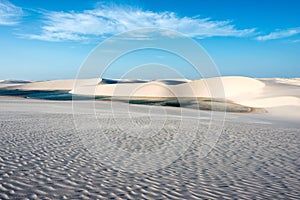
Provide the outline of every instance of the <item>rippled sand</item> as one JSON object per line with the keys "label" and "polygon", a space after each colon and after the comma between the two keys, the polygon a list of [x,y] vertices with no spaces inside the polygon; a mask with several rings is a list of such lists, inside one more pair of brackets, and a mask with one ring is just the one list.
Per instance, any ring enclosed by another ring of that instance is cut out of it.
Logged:
{"label": "rippled sand", "polygon": [[[300,129],[292,126],[282,126],[269,121],[265,123],[254,116],[249,120],[243,116],[252,114],[230,114],[226,120],[225,127],[215,147],[206,158],[200,158],[197,149],[201,140],[195,140],[185,154],[168,166],[159,170],[145,173],[130,173],[116,170],[96,159],[86,148],[82,141],[81,134],[75,132],[73,117],[70,104],[66,102],[52,102],[32,100],[4,99],[0,101],[0,199],[19,199],[23,198],[36,199],[276,199],[298,199],[300,195],[300,162],[299,158],[300,146]],[[170,120],[163,132],[157,135],[156,139],[168,140],[177,123],[176,118]],[[119,133],[113,127],[104,129],[111,138],[120,138]],[[119,141],[122,148],[132,151],[129,141],[125,138]],[[203,118],[200,125],[204,130],[207,126],[208,116],[207,112],[203,112]],[[115,123],[126,125],[126,118],[115,117]],[[149,119],[141,117],[135,120],[142,126]],[[191,130],[196,120],[191,119]],[[137,150],[142,152],[146,148],[141,148]],[[159,123],[159,118],[152,121]],[[100,120],[104,115],[99,115]],[[188,129],[185,134],[190,134]],[[101,123],[107,123],[104,119]]]}

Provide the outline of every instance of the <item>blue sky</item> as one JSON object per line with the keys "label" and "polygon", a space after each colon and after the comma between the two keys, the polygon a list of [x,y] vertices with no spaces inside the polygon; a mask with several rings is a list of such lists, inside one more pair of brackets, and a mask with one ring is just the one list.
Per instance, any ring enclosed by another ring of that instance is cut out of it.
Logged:
{"label": "blue sky", "polygon": [[204,47],[217,65],[222,75],[239,75],[255,77],[300,77],[300,1],[296,0],[273,1],[269,0],[254,0],[250,1],[232,0],[223,1],[213,0],[160,1],[156,0],[108,1],[100,1],[88,0],[84,1],[58,0],[39,1],[35,0],[0,0],[0,79],[26,79],[35,80],[75,78],[81,64],[91,51],[103,40],[115,34],[134,29],[148,27],[166,28],[180,32],[195,40]]}

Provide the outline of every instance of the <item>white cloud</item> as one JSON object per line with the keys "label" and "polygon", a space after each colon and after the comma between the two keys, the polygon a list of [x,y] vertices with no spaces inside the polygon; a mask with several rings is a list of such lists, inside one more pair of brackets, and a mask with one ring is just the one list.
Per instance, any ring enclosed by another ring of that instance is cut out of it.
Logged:
{"label": "white cloud", "polygon": [[20,18],[23,14],[22,8],[16,6],[12,4],[8,1],[4,0],[0,0],[0,25],[15,25],[19,23],[19,20]]}
{"label": "white cloud", "polygon": [[236,29],[234,25],[229,21],[217,21],[206,18],[202,18],[196,17],[192,18],[188,17],[180,17],[172,12],[159,12],[146,11],[136,8],[131,7],[109,6],[102,5],[94,10],[86,10],[82,12],[51,12],[49,11],[44,13],[44,23],[39,34],[28,34],[23,36],[30,38],[51,41],[78,40],[84,40],[88,38],[109,36],[126,31],[142,28],[167,28],[178,31],[191,37],[200,38],[219,36],[223,36],[242,37],[252,35],[255,31],[255,29]]}
{"label": "white cloud", "polygon": [[267,35],[261,36],[256,37],[257,40],[271,40],[285,38],[297,35],[298,34],[300,34],[300,27],[295,27],[297,28],[292,28],[285,30],[280,30],[273,32],[271,32],[271,33]]}

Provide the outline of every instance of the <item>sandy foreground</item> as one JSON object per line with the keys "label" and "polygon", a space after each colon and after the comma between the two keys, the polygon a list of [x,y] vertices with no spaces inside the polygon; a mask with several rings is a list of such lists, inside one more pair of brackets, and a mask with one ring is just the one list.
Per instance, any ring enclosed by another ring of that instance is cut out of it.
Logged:
{"label": "sandy foreground", "polygon": [[[142,153],[160,147],[164,143],[172,140],[172,135],[177,129],[181,119],[176,116],[175,108],[168,108],[170,115],[162,131],[151,137],[132,137],[129,132],[121,132],[133,124],[146,128],[150,120],[154,129],[161,123],[160,115],[149,117],[142,115],[144,109],[148,110],[148,106],[134,106],[130,109],[132,118],[120,113],[115,113],[114,118],[109,113],[110,103],[96,102],[98,121],[100,125],[107,125],[112,118],[114,126],[105,126],[101,129],[87,126],[87,129],[76,130],[70,102],[61,102],[37,100],[29,100],[5,97],[0,99],[1,150],[0,155],[0,199],[18,199],[22,198],[39,199],[186,199],[210,199],[231,198],[295,199],[299,197],[300,174],[299,169],[299,151],[300,131],[298,123],[278,121],[258,114],[227,114],[223,130],[214,147],[206,157],[201,156],[198,148],[203,145],[202,136],[207,134],[206,130],[210,121],[210,112],[201,111],[199,119],[189,119],[186,126],[182,129],[181,134],[188,136],[192,133],[197,132],[199,138],[195,140],[183,154],[167,166],[157,170],[143,173],[137,173],[121,170],[95,155],[84,139],[88,133],[105,133],[125,151]],[[87,117],[82,107],[82,116],[78,113],[77,118],[81,118],[85,123]],[[122,111],[124,104],[117,104]]]}
{"label": "sandy foreground", "polygon": [[[300,172],[299,168],[300,134],[298,96],[299,86],[283,80],[268,79],[257,82],[256,89],[243,95],[231,94],[232,100],[246,104],[265,108],[268,113],[228,113],[203,111],[168,107],[159,108],[152,106],[104,102],[98,101],[91,105],[89,101],[80,101],[74,105],[71,101],[52,101],[7,97],[0,97],[0,141],[1,145],[0,158],[0,199],[159,199],[297,199],[300,195]],[[145,157],[158,149],[165,149],[153,162],[137,158],[137,154]],[[102,139],[115,144],[120,151],[108,151]],[[174,160],[162,159],[167,155]],[[213,148],[203,151],[209,144]],[[213,133],[217,135],[217,139],[211,137]],[[218,135],[214,130],[222,130]],[[171,143],[177,139],[182,142]],[[226,85],[231,85],[232,78]],[[105,134],[105,139],[99,136]],[[96,121],[98,126],[92,123]]]}

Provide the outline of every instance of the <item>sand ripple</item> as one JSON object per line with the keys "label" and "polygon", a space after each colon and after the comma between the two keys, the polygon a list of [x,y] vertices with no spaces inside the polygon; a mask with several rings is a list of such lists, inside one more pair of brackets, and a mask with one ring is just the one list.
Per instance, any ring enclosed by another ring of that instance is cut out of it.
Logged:
{"label": "sand ripple", "polygon": [[[0,143],[1,147],[0,156],[0,199],[21,199],[25,198],[32,199],[276,199],[298,199],[300,195],[300,167],[299,152],[300,131],[295,129],[279,128],[274,128],[267,124],[235,124],[228,122],[224,132],[221,136],[214,150],[206,158],[200,158],[196,149],[197,141],[191,145],[190,150],[173,163],[165,168],[154,172],[141,174],[133,174],[115,170],[100,162],[91,156],[79,138],[74,132],[74,127],[71,114],[51,114],[20,112],[4,112],[0,114]],[[171,136],[170,130],[176,129],[176,124],[169,123],[162,132],[156,136],[155,140],[143,145],[149,148],[160,139],[166,139]],[[110,133],[110,137],[123,138],[116,132],[105,130]],[[119,140],[120,144],[133,151],[129,145]],[[137,122],[143,125],[143,119]]]}

